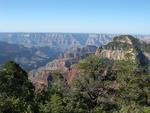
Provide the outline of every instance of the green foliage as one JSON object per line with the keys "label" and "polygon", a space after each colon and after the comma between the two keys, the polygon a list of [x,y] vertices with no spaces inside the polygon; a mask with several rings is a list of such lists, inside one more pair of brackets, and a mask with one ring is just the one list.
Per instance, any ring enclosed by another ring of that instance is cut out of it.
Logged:
{"label": "green foliage", "polygon": [[117,94],[117,92],[113,91],[114,90],[110,88],[110,86],[115,80],[115,76],[113,72],[111,70],[114,62],[108,59],[103,59],[93,55],[84,60],[80,62],[79,61],[78,68],[82,70],[83,70],[83,72],[80,78],[80,79],[75,80],[74,83],[73,82],[75,88],[77,89],[75,94],[80,94],[81,96],[84,100],[88,109],[87,110],[88,112],[92,112],[109,111],[109,109],[112,113],[117,107],[117,106],[114,99],[110,100],[111,97],[115,94]]}
{"label": "green foliage", "polygon": [[0,72],[0,99],[1,101],[0,106],[0,110],[1,112],[14,113],[22,113],[26,111],[30,112],[28,113],[33,112],[37,110],[33,107],[37,106],[34,103],[34,87],[30,81],[28,80],[27,73],[23,70],[21,69],[19,65],[11,61],[12,62],[7,62],[4,66]]}
{"label": "green foliage", "polygon": [[57,95],[53,95],[50,100],[51,101],[50,104],[50,108],[52,113],[63,113],[63,110],[62,101],[61,97]]}
{"label": "green foliage", "polygon": [[142,106],[140,106],[135,103],[132,103],[125,106],[122,106],[121,111],[120,109],[119,113],[145,113],[141,107]]}
{"label": "green foliage", "polygon": [[28,80],[27,73],[20,68],[20,66],[13,62],[8,62],[1,68],[0,73],[0,113],[150,113],[150,75],[145,74],[144,72],[139,69],[138,64],[134,61],[130,59],[127,60],[115,61],[98,57],[93,55],[85,59],[80,61],[78,64],[78,68],[80,72],[79,78],[74,79],[73,84],[67,84],[67,82],[64,78],[65,75],[63,75],[58,72],[52,73],[53,77],[50,83],[48,90],[44,90],[40,92],[35,91],[34,87],[30,81]]}
{"label": "green foliage", "polygon": [[150,107],[144,107],[144,113],[150,113]]}
{"label": "green foliage", "polygon": [[[115,61],[113,62],[107,59],[102,59],[95,56],[92,56],[82,61],[78,64],[80,69],[84,70],[82,74],[80,79],[75,80],[73,84],[78,95],[82,95],[90,104],[87,104],[88,108],[90,108],[90,110],[88,111],[94,112],[98,111],[99,112],[118,112],[129,113],[133,111],[136,113],[142,113],[144,109],[143,107],[145,106],[149,106],[149,94],[148,94],[150,91],[148,87],[150,86],[149,82],[149,76],[144,74],[143,72],[139,73],[138,63],[137,65],[135,61],[134,61],[130,59],[126,60],[119,61]],[[117,89],[112,88],[111,86],[115,87],[114,83],[115,84]],[[132,101],[135,104],[131,104]]]}
{"label": "green foliage", "polygon": [[133,49],[133,46],[129,44],[120,42],[109,42],[106,46],[105,44],[103,48],[110,50],[114,50],[118,49],[119,50],[124,49],[122,50],[127,51],[131,49],[132,47]]}
{"label": "green foliage", "polygon": [[64,107],[64,111],[66,111],[66,113],[73,113],[74,111],[74,102],[72,98],[68,96],[67,96],[63,98],[63,103],[65,106]]}

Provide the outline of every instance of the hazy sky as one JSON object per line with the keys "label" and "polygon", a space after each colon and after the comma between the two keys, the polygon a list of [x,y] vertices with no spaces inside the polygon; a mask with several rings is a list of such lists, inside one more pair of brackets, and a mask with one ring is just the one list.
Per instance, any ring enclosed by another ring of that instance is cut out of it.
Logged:
{"label": "hazy sky", "polygon": [[0,0],[0,32],[29,32],[84,32],[105,33],[135,33],[150,34],[150,0]]}

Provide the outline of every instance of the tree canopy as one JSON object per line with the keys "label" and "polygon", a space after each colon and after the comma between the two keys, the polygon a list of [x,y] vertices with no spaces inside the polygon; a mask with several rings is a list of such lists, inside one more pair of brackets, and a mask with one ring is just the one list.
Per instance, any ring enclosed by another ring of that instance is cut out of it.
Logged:
{"label": "tree canopy", "polygon": [[140,70],[138,65],[133,61],[129,59],[127,60],[120,60],[116,61],[105,58],[100,58],[94,55],[92,55],[83,60],[78,63],[78,68],[80,71],[79,76],[73,80],[71,84],[67,84],[66,80],[61,77],[65,76],[58,72],[53,73],[54,78],[50,85],[50,86],[47,90],[39,91],[41,92],[36,91],[32,83],[28,80],[28,76],[26,72],[17,64],[11,61],[6,63],[0,70],[0,113],[150,113],[150,75]]}

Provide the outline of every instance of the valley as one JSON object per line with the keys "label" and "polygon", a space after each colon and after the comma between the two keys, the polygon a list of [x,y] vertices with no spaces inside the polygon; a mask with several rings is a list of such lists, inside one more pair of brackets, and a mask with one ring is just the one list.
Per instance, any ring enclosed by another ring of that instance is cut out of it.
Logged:
{"label": "valley", "polygon": [[[45,46],[39,47],[40,46],[29,47],[19,44],[18,45],[10,43],[2,42],[0,44],[1,50],[0,58],[1,56],[1,63],[4,63],[0,69],[0,107],[3,108],[1,111],[6,112],[14,112],[21,111],[37,113],[53,113],[53,111],[57,113],[99,113],[103,112],[110,113],[115,113],[119,110],[119,113],[124,113],[125,110],[134,112],[139,111],[138,113],[149,113],[150,108],[149,105],[149,94],[150,92],[149,87],[150,61],[150,44],[142,40],[130,35],[121,35],[113,37],[108,43],[99,44],[99,46],[91,45],[84,45],[77,47],[70,48],[69,50],[64,49],[63,47],[59,49],[54,47]],[[28,69],[28,65],[32,65],[33,61],[38,67],[35,68],[31,67],[31,69],[26,72],[22,68]],[[6,61],[12,59],[12,61]],[[13,62],[16,60],[17,63]],[[19,105],[19,107],[15,107]]]}
{"label": "valley", "polygon": [[[36,69],[55,59],[60,58],[66,53],[74,49],[84,47],[88,45],[97,46],[105,44],[110,41],[113,39],[111,38],[115,35],[109,34],[94,34],[74,33],[0,33],[0,59],[0,63],[1,65],[5,62],[10,60],[15,61],[15,62],[20,64],[26,71],[30,71],[34,69]],[[82,54],[82,52],[79,53]]]}

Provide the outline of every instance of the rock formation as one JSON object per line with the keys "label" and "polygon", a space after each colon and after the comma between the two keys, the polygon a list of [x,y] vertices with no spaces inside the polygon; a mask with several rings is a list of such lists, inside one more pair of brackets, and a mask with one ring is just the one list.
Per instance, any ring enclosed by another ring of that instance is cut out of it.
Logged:
{"label": "rock formation", "polygon": [[[42,67],[37,70],[31,71],[30,74],[29,72],[31,81],[32,81],[36,84],[38,84],[38,86],[43,85],[47,87],[48,83],[48,79],[47,81],[49,75],[52,71],[57,70],[65,75],[65,80],[66,78],[69,84],[74,78],[79,77],[80,70],[78,70],[76,63],[81,59],[83,59],[90,55],[90,54],[94,54],[100,57],[106,57],[110,59],[117,60],[126,60],[131,59],[135,61],[139,66],[140,67],[144,67],[145,70],[147,70],[149,65],[150,54],[150,50],[148,49],[150,46],[150,45],[148,45],[144,42],[137,39],[131,36],[127,35],[123,35],[121,36],[115,37],[112,42],[109,42],[108,44],[101,46],[100,47],[96,49],[97,48],[93,46],[89,46],[82,48],[77,48],[72,50],[71,52],[63,54],[63,57],[47,64],[46,66]],[[116,84],[115,87],[118,87]]]}
{"label": "rock formation", "polygon": [[79,48],[74,49],[67,53],[63,54],[63,57],[52,61],[52,62],[47,63],[46,65],[35,70],[30,71],[29,74],[29,78],[33,83],[37,85],[38,88],[40,88],[48,85],[48,83],[47,79],[50,73],[57,70],[58,72],[59,70],[59,72],[64,74],[66,79],[68,80],[68,83],[76,76],[78,72],[76,64],[79,60],[83,59],[96,52],[97,47],[93,46],[85,46],[87,47]]}

